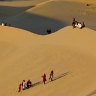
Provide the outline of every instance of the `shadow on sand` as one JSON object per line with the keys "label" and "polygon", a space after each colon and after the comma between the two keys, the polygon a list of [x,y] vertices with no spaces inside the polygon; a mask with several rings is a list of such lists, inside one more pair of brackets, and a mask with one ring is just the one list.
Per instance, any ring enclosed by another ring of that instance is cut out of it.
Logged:
{"label": "shadow on sand", "polygon": [[[67,72],[62,74],[61,74],[53,78],[53,81],[49,81],[45,83],[47,84],[54,81],[64,77],[68,75],[69,74],[71,73]],[[42,83],[44,82],[40,81],[35,83],[31,86],[34,87],[35,87],[41,84],[44,84]]]}
{"label": "shadow on sand", "polygon": [[31,13],[31,14],[27,12],[23,12],[23,13],[18,15],[18,13],[16,16],[12,16],[8,18],[2,20],[5,22],[11,25],[11,26],[26,30],[36,34],[43,35],[47,35],[48,33],[47,34],[47,29],[51,29],[52,34],[54,32],[55,32],[68,25],[68,23],[64,21],[65,22],[58,20],[56,20],[56,19],[43,16],[36,14]]}
{"label": "shadow on sand", "polygon": [[64,73],[56,77],[54,77],[53,81],[54,81],[63,77],[69,74],[69,72],[65,72],[67,73]]}
{"label": "shadow on sand", "polygon": [[[47,30],[51,29],[51,33],[55,32],[69,25],[71,25],[72,21],[71,21],[74,16],[78,21],[83,22],[83,20],[86,26],[87,27],[91,28],[95,30],[96,30],[96,26],[95,21],[96,23],[95,17],[96,19],[96,13],[94,12],[92,12],[88,9],[86,10],[86,6],[83,4],[64,2],[65,3],[60,2],[53,2],[51,6],[48,6],[48,7],[50,11],[48,14],[43,13],[43,11],[40,11],[39,13],[39,8],[38,8],[36,13],[35,14],[36,9],[35,12],[30,6],[28,7],[18,7],[18,8],[16,7],[0,6],[0,20],[1,24],[4,23],[10,24],[11,26],[26,30],[27,30],[33,33],[41,35],[46,35],[48,34]],[[51,11],[52,8],[57,8],[54,10],[57,11],[56,9],[58,9],[61,11],[55,14],[54,11]],[[49,16],[51,15],[50,12],[53,12],[54,13],[53,16]],[[58,18],[58,13],[59,15],[61,14],[62,16]],[[44,9],[44,13],[46,10],[47,9]],[[90,11],[87,12],[87,10],[88,10]],[[72,12],[69,11],[72,10]],[[29,9],[31,10],[26,10]],[[58,6],[57,5],[57,4],[58,3]],[[36,7],[35,5],[34,7]],[[62,10],[63,8],[63,12]],[[66,10],[67,8],[67,12]],[[56,14],[56,18],[55,16]],[[56,19],[57,18],[59,19]]]}
{"label": "shadow on sand", "polygon": [[96,90],[93,90],[90,94],[86,95],[89,96],[96,96]]}
{"label": "shadow on sand", "polygon": [[33,7],[36,7],[34,6],[22,6],[18,7],[20,6],[15,7],[11,6],[1,6],[0,4],[0,16],[3,16],[1,17],[6,16],[5,20],[8,16],[18,15],[16,14],[22,14],[20,13],[24,12],[29,9]]}

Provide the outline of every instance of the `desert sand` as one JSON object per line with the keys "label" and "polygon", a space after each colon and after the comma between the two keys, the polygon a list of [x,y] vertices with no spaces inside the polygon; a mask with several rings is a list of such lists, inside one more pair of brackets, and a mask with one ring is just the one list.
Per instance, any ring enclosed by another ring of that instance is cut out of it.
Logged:
{"label": "desert sand", "polygon": [[[1,14],[0,18],[0,22],[6,22],[12,26],[0,26],[0,96],[96,96],[96,76],[95,78],[96,70],[96,26],[95,21],[96,15],[96,11],[95,7],[96,5],[93,1],[89,0],[88,2],[85,0],[86,2],[79,0],[81,2],[77,2],[74,0],[67,0],[69,1],[63,0],[39,0],[41,1],[35,0],[31,1],[31,0],[26,1],[20,0],[22,1],[17,1],[8,1],[0,2],[0,10]],[[28,80],[29,78],[32,82],[34,86],[29,89],[25,90],[18,93],[18,87],[19,83],[23,80]],[[71,25],[74,16],[80,22],[84,21],[86,26],[85,28],[81,29],[77,28],[73,29]],[[51,82],[49,82],[49,75],[51,70],[54,70],[54,80]],[[42,76],[45,72],[47,76],[47,81],[45,85],[41,82],[42,80]],[[47,34],[46,31],[47,28],[51,28],[53,33],[51,34]],[[87,3],[93,4],[87,7],[86,5]],[[79,13],[83,11],[86,13]],[[86,12],[83,10],[87,10]],[[94,8],[94,10],[91,9]],[[80,10],[80,12],[77,11]]]}
{"label": "desert sand", "polygon": [[30,1],[27,1],[27,4],[26,1],[16,1],[7,3],[5,2],[1,2],[0,4],[2,5],[0,9],[1,14],[0,18],[0,22],[7,22],[7,23],[12,25],[10,26],[16,27],[27,30],[33,32],[37,34],[44,35],[46,34],[46,30],[47,28],[51,28],[52,32],[55,32],[66,26],[70,26],[72,22],[72,18],[76,18],[77,21],[81,22],[85,22],[86,27],[88,27],[92,29],[96,30],[96,23],[95,25],[96,19],[96,3],[93,4],[89,6],[86,6],[86,3],[81,3],[76,2],[73,0],[73,2],[70,0],[70,2],[65,0],[39,0],[34,0]]}

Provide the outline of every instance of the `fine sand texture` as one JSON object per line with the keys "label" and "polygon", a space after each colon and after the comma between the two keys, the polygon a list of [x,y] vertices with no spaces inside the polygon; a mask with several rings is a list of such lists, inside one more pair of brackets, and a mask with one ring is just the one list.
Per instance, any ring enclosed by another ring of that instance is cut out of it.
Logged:
{"label": "fine sand texture", "polygon": [[[0,23],[7,23],[7,26],[0,26],[0,96],[96,96],[96,76],[95,78],[96,72],[96,5],[95,0],[39,0],[8,0],[0,1]],[[29,78],[32,82],[34,86],[29,89],[25,90],[18,93],[18,87],[22,80],[29,80]],[[85,28],[81,29],[77,28],[73,28],[71,25],[73,18],[82,23],[84,20]],[[49,81],[49,75],[51,70],[54,70],[54,77],[52,82]],[[47,77],[47,81],[45,85],[42,82],[42,75],[45,73]],[[48,34],[46,31],[47,29],[51,29],[52,33]]]}
{"label": "fine sand texture", "polygon": [[50,0],[6,0],[3,2],[4,1],[0,1],[0,5],[7,6],[27,6],[36,5],[43,2],[48,1]]}
{"label": "fine sand texture", "polygon": [[[74,29],[70,26],[64,28],[52,34],[44,36],[37,35],[27,31],[16,28],[14,28],[6,26],[1,26],[0,29],[0,78],[0,96],[27,96],[25,95],[32,96],[57,96],[59,95],[64,96],[62,95],[69,96],[96,96],[94,95],[89,95],[91,94],[95,94],[96,86],[96,76],[95,78],[96,70],[96,31],[94,31],[88,28],[78,29],[79,28]],[[18,84],[23,80],[25,79],[26,80],[30,79],[32,81],[33,85],[31,88],[18,93]],[[49,82],[48,77],[49,79],[49,74],[52,69],[54,70],[54,80],[53,82]],[[42,77],[41,77],[45,72],[47,76],[47,81],[45,85],[40,81],[42,81]]]}
{"label": "fine sand texture", "polygon": [[[83,22],[85,23],[86,27],[88,27],[94,30],[96,30],[96,3],[89,5],[91,6],[86,6],[86,3],[76,2],[73,0],[74,1],[58,0],[42,0],[38,2],[33,0],[34,1],[27,1],[27,3],[25,4],[25,1],[13,1],[16,2],[17,2],[15,6],[13,3],[13,2],[8,2],[10,3],[3,2],[1,3],[2,5],[0,9],[1,15],[0,20],[1,24],[2,22],[6,22],[7,23],[12,25],[10,26],[12,26],[23,29],[33,32],[37,34],[43,35],[47,34],[46,30],[51,28],[52,32],[55,32],[67,26],[72,24],[73,17],[74,19],[75,17],[77,21],[82,23]],[[26,6],[22,5],[23,3],[24,2],[24,3]],[[20,4],[18,5],[20,6],[16,6],[16,5]],[[14,6],[10,5],[13,4]]]}

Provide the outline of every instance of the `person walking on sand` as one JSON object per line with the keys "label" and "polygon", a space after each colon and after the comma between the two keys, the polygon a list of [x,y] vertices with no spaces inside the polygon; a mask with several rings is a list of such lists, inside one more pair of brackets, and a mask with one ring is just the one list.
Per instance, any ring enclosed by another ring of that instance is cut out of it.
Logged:
{"label": "person walking on sand", "polygon": [[53,81],[54,73],[53,69],[52,71],[51,69],[49,80]]}
{"label": "person walking on sand", "polygon": [[43,77],[42,75],[43,81],[44,85],[47,80],[46,79],[46,74],[44,73]]}
{"label": "person walking on sand", "polygon": [[18,92],[21,92],[22,84],[20,83],[18,88],[19,88]]}
{"label": "person walking on sand", "polygon": [[22,82],[22,90],[25,90],[27,87],[27,85],[24,79]]}
{"label": "person walking on sand", "polygon": [[27,82],[27,88],[28,88],[32,87],[32,83],[29,79]]}

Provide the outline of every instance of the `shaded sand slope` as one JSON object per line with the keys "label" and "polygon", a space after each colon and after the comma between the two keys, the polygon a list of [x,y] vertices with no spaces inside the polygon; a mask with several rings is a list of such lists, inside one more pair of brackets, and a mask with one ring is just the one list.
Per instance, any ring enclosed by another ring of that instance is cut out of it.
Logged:
{"label": "shaded sand slope", "polygon": [[[3,1],[5,2],[0,2],[0,23],[5,22],[6,22],[7,17],[8,18],[11,18],[18,15],[23,14],[21,13],[25,12],[25,10],[28,10],[30,8],[36,7],[34,6],[37,5],[39,3],[44,2],[44,0],[38,0],[40,1],[37,0],[33,1],[35,0],[32,1],[19,1],[9,2],[5,1],[7,2]],[[27,18],[26,17],[26,19],[27,19]]]}
{"label": "shaded sand slope", "polygon": [[14,1],[9,2],[11,1],[6,1],[2,2],[1,0],[0,5],[6,6],[10,5],[8,6],[29,6],[36,5],[42,2],[49,1],[47,0],[20,0],[16,1],[18,0],[12,0]]}
{"label": "shaded sand slope", "polygon": [[34,8],[29,8],[31,9],[27,10],[23,13],[18,15],[18,14],[15,16],[5,19],[5,22],[7,22],[11,24],[13,26],[24,29],[31,31],[37,34],[47,34],[46,30],[49,28],[53,30],[51,31],[54,32],[68,25],[71,25],[72,21],[72,18],[75,17],[77,21],[83,22],[84,21],[86,26],[95,30],[96,30],[96,23],[95,25],[96,19],[96,8],[95,8],[96,6],[94,5],[87,7],[85,3],[84,4],[82,3],[71,2],[70,0],[70,2],[59,0],[61,1],[56,0],[58,1],[52,0],[54,1],[51,0],[47,1],[37,4]]}
{"label": "shaded sand slope", "polygon": [[[96,76],[95,78],[96,71],[95,66],[96,68],[96,47],[95,43],[96,39],[96,32],[90,29],[86,28],[82,29],[83,30],[78,29],[74,29],[70,26],[64,28],[55,33],[45,36],[41,36],[34,34],[30,33],[30,32],[15,28],[1,26],[0,29],[0,81],[0,96],[18,96],[29,96],[50,96],[60,96],[58,95],[64,96],[62,95],[69,96],[86,96],[96,89]],[[34,83],[35,83],[34,87],[27,90],[23,91],[20,93],[17,92],[18,85],[23,79],[27,80],[28,79],[32,80],[34,85]],[[48,80],[49,73],[52,68],[55,72],[55,80],[44,85],[38,81],[41,81],[42,79],[41,77],[43,73],[47,73],[47,78]]]}
{"label": "shaded sand slope", "polygon": [[53,18],[47,17],[37,14],[33,14],[24,12],[23,14],[19,15],[16,16],[12,18],[12,17],[7,19],[8,21],[7,22],[13,26],[27,30],[31,31],[37,34],[43,35],[47,34],[46,30],[49,29],[53,30],[51,31],[53,32],[58,30],[67,25],[67,22],[63,22],[59,20],[57,20]]}
{"label": "shaded sand slope", "polygon": [[[26,10],[27,10],[33,6],[20,7],[16,7],[4,6],[0,6],[0,15],[1,13],[3,18],[5,14],[6,18],[8,17],[6,16],[13,16],[19,14],[20,14]],[[1,14],[0,16],[1,18]]]}

